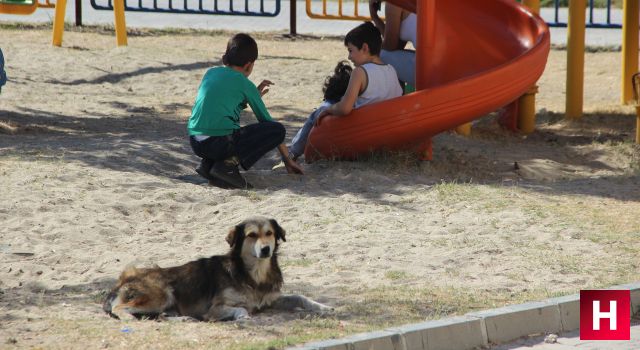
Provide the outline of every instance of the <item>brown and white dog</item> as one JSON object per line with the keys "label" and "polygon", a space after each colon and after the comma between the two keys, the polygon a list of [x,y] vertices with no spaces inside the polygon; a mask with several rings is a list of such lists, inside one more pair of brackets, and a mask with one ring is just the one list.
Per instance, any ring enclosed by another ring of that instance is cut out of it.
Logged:
{"label": "brown and white dog", "polygon": [[214,256],[193,261],[180,266],[165,268],[128,268],[121,274],[117,284],[107,297],[103,305],[103,310],[115,318],[130,317],[184,317],[207,321],[217,321],[236,320],[246,318],[252,313],[268,307],[286,310],[300,309],[313,312],[329,311],[333,309],[300,295],[282,295],[280,291],[283,283],[283,277],[278,264],[277,253],[280,241],[286,241],[285,232],[275,220],[261,217],[246,219],[231,230],[226,238],[231,248],[226,255]]}

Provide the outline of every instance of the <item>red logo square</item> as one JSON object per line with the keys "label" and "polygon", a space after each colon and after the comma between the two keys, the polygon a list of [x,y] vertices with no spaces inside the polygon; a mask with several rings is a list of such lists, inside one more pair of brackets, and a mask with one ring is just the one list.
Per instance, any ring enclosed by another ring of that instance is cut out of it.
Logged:
{"label": "red logo square", "polygon": [[630,340],[630,290],[580,290],[580,340]]}

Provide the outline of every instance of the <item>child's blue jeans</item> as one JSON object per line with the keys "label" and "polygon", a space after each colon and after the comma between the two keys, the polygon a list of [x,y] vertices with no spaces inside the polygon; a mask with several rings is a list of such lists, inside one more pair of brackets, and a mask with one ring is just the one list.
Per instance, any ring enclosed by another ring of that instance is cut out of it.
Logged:
{"label": "child's blue jeans", "polygon": [[410,50],[398,50],[390,51],[381,49],[380,58],[384,63],[389,64],[394,67],[398,76],[398,79],[415,87],[415,52]]}
{"label": "child's blue jeans", "polygon": [[240,160],[240,164],[246,171],[257,162],[260,158],[283,142],[285,137],[286,132],[284,126],[277,122],[272,121],[270,122],[262,122],[248,125],[237,130],[232,134],[224,136],[213,136],[201,141],[197,141],[192,135],[190,138],[190,144],[195,154],[203,159],[207,159],[213,162],[223,161],[231,157],[236,156]]}
{"label": "child's blue jeans", "polygon": [[292,156],[297,158],[303,154],[305,149],[308,137],[314,125],[318,115],[324,110],[328,108],[331,104],[323,104],[314,111],[309,116],[302,127],[293,138],[289,147],[289,151],[292,155]]}

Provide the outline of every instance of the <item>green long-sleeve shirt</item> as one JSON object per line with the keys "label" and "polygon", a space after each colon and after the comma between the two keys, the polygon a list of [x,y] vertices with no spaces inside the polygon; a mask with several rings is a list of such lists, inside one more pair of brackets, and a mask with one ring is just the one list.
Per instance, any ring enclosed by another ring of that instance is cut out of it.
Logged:
{"label": "green long-sleeve shirt", "polygon": [[225,136],[230,134],[239,127],[240,112],[249,105],[259,121],[273,121],[267,110],[255,85],[246,77],[242,73],[225,66],[210,68],[205,74],[199,87],[197,95],[188,124],[189,135]]}

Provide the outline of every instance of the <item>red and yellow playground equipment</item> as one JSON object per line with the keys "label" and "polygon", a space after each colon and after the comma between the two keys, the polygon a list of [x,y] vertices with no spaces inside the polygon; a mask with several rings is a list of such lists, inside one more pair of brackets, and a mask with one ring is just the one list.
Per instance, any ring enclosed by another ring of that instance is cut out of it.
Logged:
{"label": "red and yellow playground equipment", "polygon": [[305,159],[311,161],[321,158],[337,158],[351,159],[376,149],[403,149],[410,145],[420,152],[424,158],[431,159],[431,136],[464,124],[511,103],[529,91],[543,73],[550,48],[550,33],[544,21],[525,7],[512,0],[474,1],[386,0],[394,4],[417,14],[416,91],[398,98],[359,108],[346,117],[327,116],[311,131],[305,152]]}
{"label": "red and yellow playground equipment", "polygon": [[[532,20],[523,20],[523,12],[535,19],[536,25],[541,25],[541,21],[533,15],[539,12],[540,0],[520,0],[524,6],[517,5],[516,0],[477,1],[421,0],[387,0],[392,3],[421,14],[419,41],[430,49],[436,48],[438,56],[432,59],[418,49],[417,55],[427,57],[417,66],[417,71],[425,71],[420,90],[429,90],[433,92],[417,92],[417,96],[431,96],[447,86],[461,84],[458,80],[472,82],[486,78],[495,79],[491,71],[504,69],[497,66],[506,65],[522,68],[518,73],[524,77],[532,74],[520,63],[523,57],[498,58],[506,54],[530,55],[537,43],[532,43],[531,33],[526,27]],[[579,119],[583,112],[585,33],[585,16],[586,0],[570,0],[567,38],[566,117],[570,119]],[[624,0],[623,19],[621,103],[626,104],[633,101],[632,76],[638,71],[639,25],[638,15],[640,8],[639,0]],[[27,15],[33,13],[38,8],[55,8],[52,45],[61,46],[64,27],[64,18],[67,0],[56,0],[55,5],[48,0],[0,0],[0,13]],[[533,132],[535,125],[535,94],[538,90],[534,80],[518,99],[508,103],[505,110],[518,116],[510,121],[511,127],[525,133]],[[358,13],[359,4],[368,0],[353,0],[353,14],[345,14],[351,7],[343,5],[343,0],[338,0],[338,14],[327,14],[327,0],[322,0],[322,13],[314,13],[311,8],[312,0],[306,0],[306,8],[309,18],[360,20],[368,20],[369,16]],[[471,110],[457,111],[447,122],[431,124],[422,143],[428,145],[428,137],[440,132],[443,126],[458,122],[462,123],[452,126],[461,134],[470,134],[470,121],[478,116],[470,116]],[[127,45],[125,17],[125,0],[113,0],[116,40],[118,46]],[[446,68],[441,60],[458,58],[449,55],[468,52],[480,54],[480,62],[471,62],[467,68],[460,67]],[[399,142],[388,135],[389,142],[381,145],[379,140],[371,144],[368,148],[386,147]],[[395,109],[389,112],[404,110],[395,103],[376,106],[374,115],[378,115],[378,107]],[[290,0],[292,33],[295,33],[295,0]],[[433,36],[448,38],[450,34],[454,40],[443,48],[439,40],[434,43]],[[469,39],[462,41],[453,26],[463,28]],[[493,12],[496,6],[506,9],[505,13],[514,15],[513,18]],[[400,100],[408,103],[421,102],[412,93],[410,98]],[[324,154],[323,143],[315,143],[319,155]],[[424,20],[424,16],[434,16],[434,25]],[[501,99],[489,97],[489,106]],[[483,35],[495,35],[494,40],[489,40]],[[467,14],[487,16],[485,20]],[[452,8],[459,10],[460,14],[451,14]],[[455,49],[451,46],[460,44],[464,49]],[[500,40],[514,41],[510,43],[496,43]],[[478,113],[486,108],[476,106]],[[328,125],[336,124],[331,117]],[[340,149],[340,143],[330,147]],[[429,69],[441,70],[430,74]],[[323,133],[318,129],[316,139]],[[416,141],[409,137],[405,142]],[[470,29],[470,22],[477,27]],[[636,133],[640,133],[640,121]],[[640,144],[640,135],[635,140]],[[406,115],[416,115],[414,111]],[[351,147],[352,152],[359,147]],[[428,106],[420,104],[422,109]]]}
{"label": "red and yellow playground equipment", "polygon": [[[354,0],[353,5],[353,14],[345,14],[344,4],[342,0],[338,0],[338,12],[335,14],[327,12],[327,0],[322,0],[322,12],[320,13],[314,12],[311,0],[306,0],[306,13],[309,18],[318,19],[352,20],[367,21],[371,20],[368,14],[362,16],[359,12],[359,3],[363,0]],[[368,0],[364,0],[365,3],[368,3]]]}
{"label": "red and yellow playground equipment", "polygon": [[37,0],[0,0],[0,13],[14,14],[19,15],[27,15],[31,14],[36,11],[37,8],[52,8],[56,6],[48,0],[41,2]]}
{"label": "red and yellow playground equipment", "polygon": [[[569,119],[580,119],[583,113],[584,77],[585,33],[585,14],[584,10],[587,0],[570,0],[569,5],[569,13],[567,47],[566,105],[565,117]],[[639,17],[640,7],[639,0],[625,0],[623,4],[623,26],[621,84],[621,104],[630,104],[634,99],[635,80],[634,75],[638,70],[639,30]],[[640,110],[637,110],[636,137],[635,143],[640,144]]]}
{"label": "red and yellow playground equipment", "polygon": [[[64,22],[67,0],[56,0],[55,4],[50,2],[50,0],[0,0],[0,13],[23,15],[29,15],[36,11],[37,8],[55,8],[55,14],[53,24],[53,34],[52,45],[61,47],[64,28]],[[127,45],[126,29],[124,7],[124,0],[114,0],[114,11],[117,46]]]}
{"label": "red and yellow playground equipment", "polygon": [[[124,0],[113,0],[114,22],[117,46],[127,46],[127,39],[125,17],[125,7]],[[64,22],[67,0],[56,0],[55,13],[53,25],[53,37],[52,42],[54,46],[62,46],[62,41],[64,29]]]}

